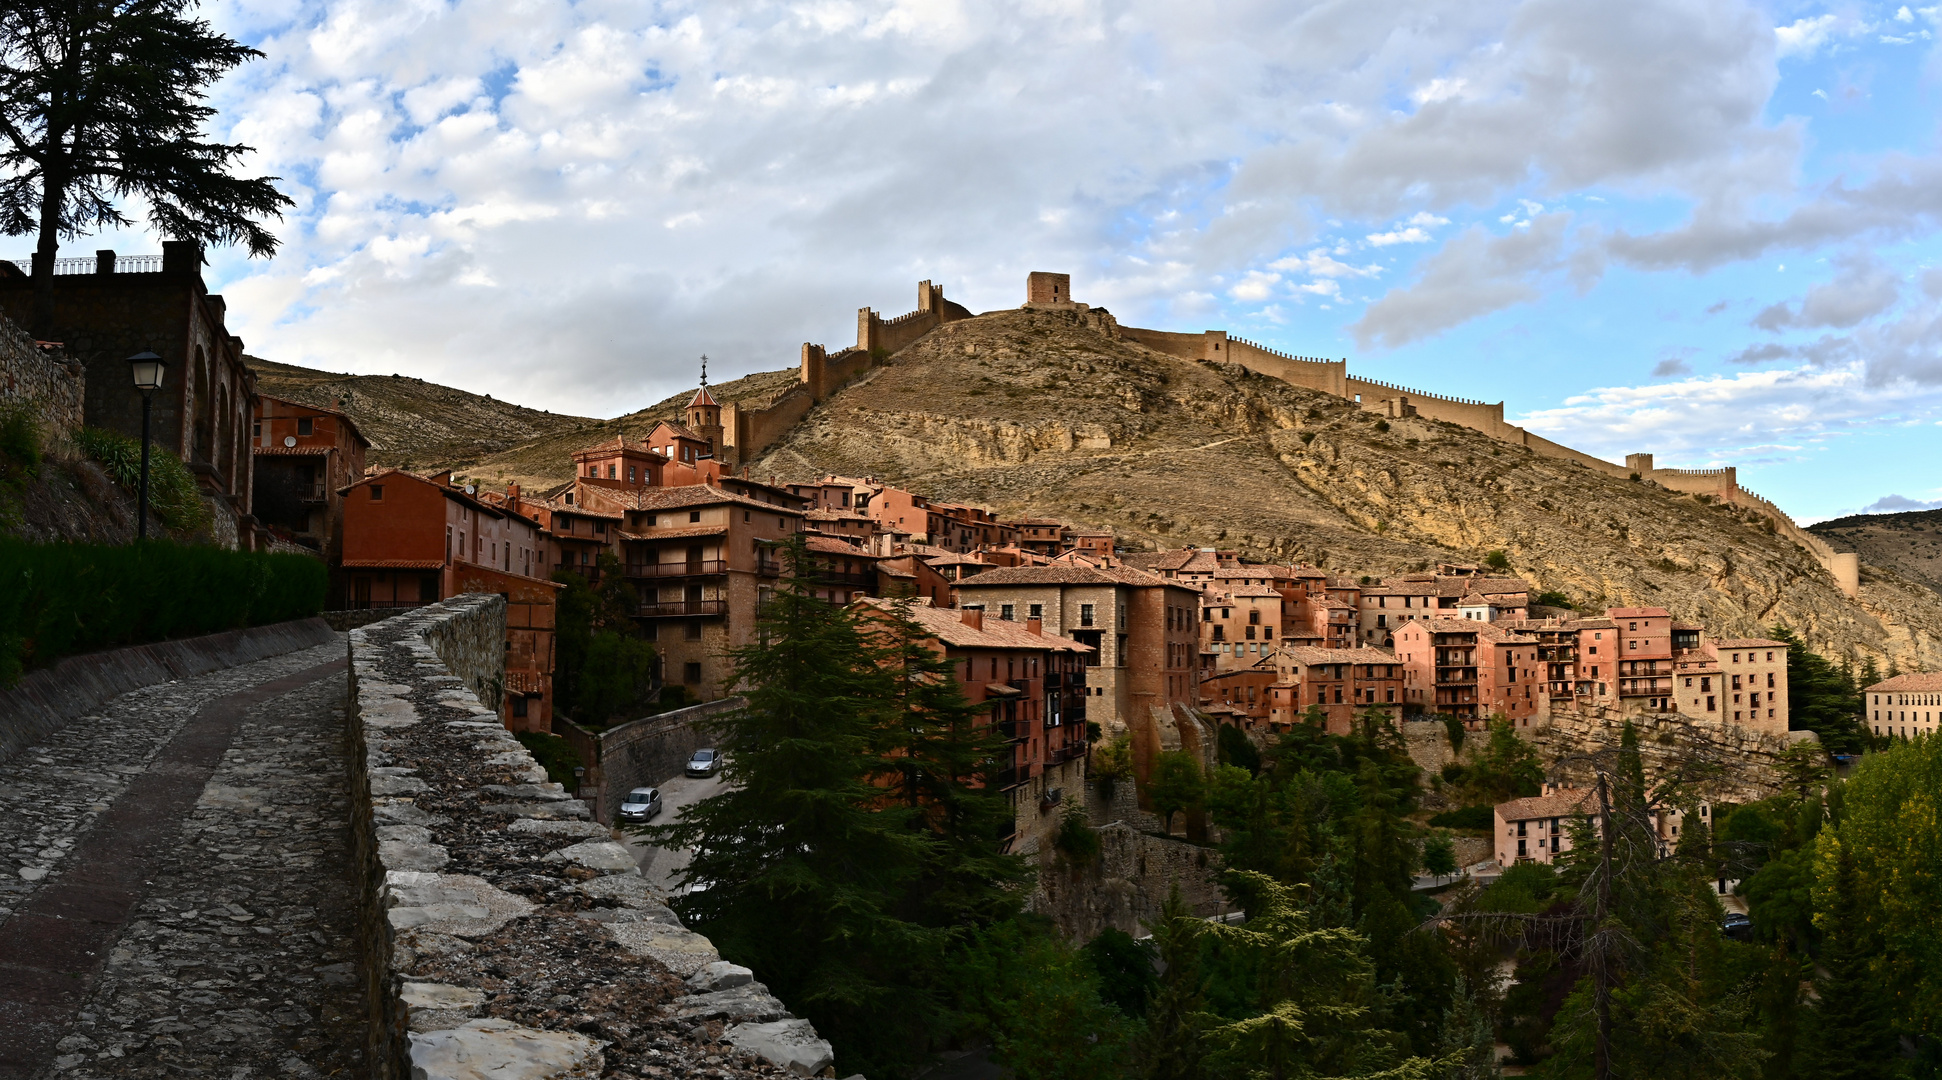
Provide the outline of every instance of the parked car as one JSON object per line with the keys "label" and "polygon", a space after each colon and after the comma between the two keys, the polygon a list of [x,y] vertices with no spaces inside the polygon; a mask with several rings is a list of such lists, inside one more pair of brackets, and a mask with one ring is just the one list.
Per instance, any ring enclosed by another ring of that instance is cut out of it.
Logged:
{"label": "parked car", "polygon": [[685,772],[688,777],[709,777],[714,775],[720,770],[721,758],[716,749],[699,749],[694,752],[686,766]]}
{"label": "parked car", "polygon": [[1722,922],[1722,932],[1726,937],[1742,941],[1750,940],[1752,936],[1752,921],[1748,915],[1736,912],[1726,914]]}
{"label": "parked car", "polygon": [[633,789],[623,799],[619,808],[620,818],[624,821],[649,821],[662,811],[662,800],[658,789],[647,787]]}

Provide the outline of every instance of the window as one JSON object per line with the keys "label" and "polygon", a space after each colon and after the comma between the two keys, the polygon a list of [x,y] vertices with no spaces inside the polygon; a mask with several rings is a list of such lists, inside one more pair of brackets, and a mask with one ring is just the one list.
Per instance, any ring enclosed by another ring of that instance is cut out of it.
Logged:
{"label": "window", "polygon": [[1015,605],[1011,604],[1001,604],[1000,619],[1004,621],[1015,621]]}
{"label": "window", "polygon": [[1028,604],[1028,618],[1034,620],[1039,620],[1043,618],[1043,605],[1039,603]]}
{"label": "window", "polygon": [[260,439],[262,434],[262,426],[260,421],[252,424],[252,439]]}
{"label": "window", "polygon": [[689,620],[685,625],[685,640],[696,641],[701,640],[702,636],[702,624],[700,620]]}
{"label": "window", "polygon": [[384,485],[371,485],[368,489],[370,493],[370,501],[383,501]]}
{"label": "window", "polygon": [[1717,710],[1716,698],[1713,696],[1707,696],[1705,699],[1705,711],[1712,712]]}
{"label": "window", "polygon": [[701,514],[699,510],[689,512],[689,521],[692,523],[699,523],[701,520]]}
{"label": "window", "polygon": [[751,523],[751,512],[744,510],[744,523]]}
{"label": "window", "polygon": [[1091,627],[1095,625],[1095,605],[1090,603],[1081,603],[1080,608],[1080,626],[1085,627]]}
{"label": "window", "polygon": [[308,417],[302,417],[297,419],[297,434],[300,436],[310,436],[314,434],[314,418]]}
{"label": "window", "polygon": [[595,521],[593,528],[594,534],[603,535],[606,533],[606,523],[603,521]]}
{"label": "window", "polygon": [[683,683],[691,685],[698,685],[701,681],[701,664],[697,662],[686,662],[683,667]]}
{"label": "window", "polygon": [[612,464],[607,466],[607,478],[612,479],[617,479],[617,466]]}

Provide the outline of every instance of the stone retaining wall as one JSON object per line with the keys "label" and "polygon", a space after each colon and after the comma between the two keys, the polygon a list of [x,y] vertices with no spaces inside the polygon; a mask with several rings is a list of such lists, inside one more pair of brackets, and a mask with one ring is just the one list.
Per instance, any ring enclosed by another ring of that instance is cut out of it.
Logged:
{"label": "stone retaining wall", "polygon": [[0,315],[0,408],[18,402],[24,404],[50,435],[58,435],[82,427],[85,384],[84,368],[80,363],[68,360],[58,347],[45,351],[12,321]]}
{"label": "stone retaining wall", "polygon": [[684,767],[695,750],[713,745],[712,737],[701,729],[698,722],[740,708],[745,699],[732,697],[647,717],[595,732],[566,721],[556,722],[555,731],[571,743],[587,771],[579,795],[590,802],[594,819],[612,824],[622,797],[635,786],[657,786],[683,773]]}
{"label": "stone retaining wall", "polygon": [[1096,828],[1102,846],[1098,859],[1076,865],[1049,842],[1036,851],[1038,877],[1028,907],[1053,921],[1067,941],[1084,943],[1109,926],[1136,936],[1145,936],[1176,883],[1193,914],[1209,918],[1229,910],[1217,880],[1223,867],[1218,852],[1212,848],[1161,834],[1158,816],[1139,808],[1131,779],[1114,784],[1113,798],[1104,798],[1097,783],[1082,785],[1088,819]]}
{"label": "stone retaining wall", "polygon": [[688,930],[637,872],[633,855],[536,764],[474,688],[491,685],[503,644],[504,599],[475,593],[419,608],[350,633],[352,825],[360,895],[359,946],[371,1019],[366,1050],[378,1080],[440,1080],[489,1076],[502,1080],[705,1075],[722,1078],[814,1074],[832,1064],[831,1050],[806,1021],[793,1018],[748,970],[722,961],[707,939]]}
{"label": "stone retaining wall", "polygon": [[307,619],[62,658],[49,667],[26,673],[13,688],[0,689],[0,762],[119,696],[138,689],[324,644],[332,639],[333,630],[322,619]]}

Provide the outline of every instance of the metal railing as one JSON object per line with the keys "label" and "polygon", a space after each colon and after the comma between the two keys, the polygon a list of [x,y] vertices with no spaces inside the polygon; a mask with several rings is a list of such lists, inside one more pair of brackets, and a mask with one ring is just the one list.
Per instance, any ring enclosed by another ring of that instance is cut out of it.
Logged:
{"label": "metal railing", "polygon": [[637,614],[641,617],[671,617],[721,615],[727,613],[727,602],[723,600],[695,600],[660,603],[642,603]]}
{"label": "metal railing", "polygon": [[778,576],[784,571],[780,561],[765,559],[758,559],[756,567],[756,574],[763,576]]}
{"label": "metal railing", "polygon": [[630,577],[659,578],[720,575],[728,572],[727,560],[702,560],[681,562],[631,563],[627,565],[626,575]]}
{"label": "metal railing", "polygon": [[[163,255],[116,255],[113,273],[153,273],[163,271]],[[99,272],[99,261],[93,257],[55,259],[52,270],[56,276],[95,274]],[[25,273],[32,274],[32,258],[9,260]]]}

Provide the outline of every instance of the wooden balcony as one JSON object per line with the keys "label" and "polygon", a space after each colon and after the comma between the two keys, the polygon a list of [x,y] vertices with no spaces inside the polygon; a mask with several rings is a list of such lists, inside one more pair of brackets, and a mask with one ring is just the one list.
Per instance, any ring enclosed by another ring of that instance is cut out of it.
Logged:
{"label": "wooden balcony", "polygon": [[627,565],[626,576],[649,579],[708,576],[719,576],[727,573],[729,568],[726,560],[701,560],[680,562],[632,563]]}

